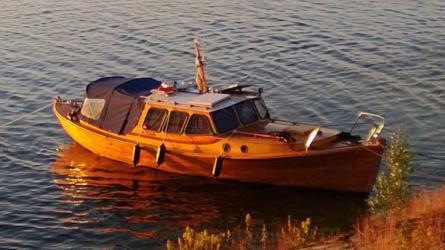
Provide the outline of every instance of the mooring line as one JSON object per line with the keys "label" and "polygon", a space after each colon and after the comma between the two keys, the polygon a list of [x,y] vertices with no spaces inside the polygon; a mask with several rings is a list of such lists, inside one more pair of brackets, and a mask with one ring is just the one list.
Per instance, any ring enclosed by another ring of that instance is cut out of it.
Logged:
{"label": "mooring line", "polygon": [[34,114],[40,111],[41,111],[54,103],[50,102],[44,106],[37,109],[29,113],[26,113],[26,114],[19,117],[0,126],[0,128],[4,128],[16,122],[26,118],[33,115]]}

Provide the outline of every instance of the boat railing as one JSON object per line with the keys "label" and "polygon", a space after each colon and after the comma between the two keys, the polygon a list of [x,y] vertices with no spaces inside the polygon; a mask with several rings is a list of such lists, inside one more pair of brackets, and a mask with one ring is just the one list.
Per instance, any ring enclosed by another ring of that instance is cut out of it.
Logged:
{"label": "boat railing", "polygon": [[384,121],[385,121],[384,117],[383,117],[379,115],[367,112],[359,112],[357,116],[357,118],[352,127],[349,133],[352,134],[353,130],[357,127],[358,124],[362,124],[364,123],[359,123],[360,120],[365,117],[370,117],[375,119],[377,120],[371,124],[373,125],[369,131],[367,136],[366,139],[367,143],[373,139],[377,138],[380,134],[384,127]]}
{"label": "boat railing", "polygon": [[248,136],[265,138],[276,139],[280,141],[287,142],[291,142],[293,138],[291,139],[284,136],[278,135],[274,135],[262,133],[255,133],[243,131],[235,130],[231,132],[235,134],[249,135]]}
{"label": "boat railing", "polygon": [[211,106],[207,105],[191,104],[193,103],[186,102],[182,102],[178,100],[170,100],[164,96],[159,96],[155,97],[152,95],[148,96],[141,96],[140,98],[144,99],[147,102],[164,103],[170,105],[187,107],[205,110],[207,110],[211,109]]}
{"label": "boat railing", "polygon": [[83,103],[83,100],[81,99],[71,99],[70,102],[76,104],[78,104],[79,105]]}
{"label": "boat railing", "polygon": [[317,126],[317,127],[321,125],[316,123],[301,122],[289,121],[290,120],[279,119],[271,118],[270,120],[273,122],[278,123],[294,125],[304,125],[313,126]]}

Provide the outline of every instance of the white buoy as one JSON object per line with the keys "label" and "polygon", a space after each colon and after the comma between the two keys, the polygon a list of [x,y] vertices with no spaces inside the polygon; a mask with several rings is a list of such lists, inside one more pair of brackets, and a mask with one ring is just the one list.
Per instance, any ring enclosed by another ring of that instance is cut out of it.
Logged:
{"label": "white buoy", "polygon": [[318,128],[313,129],[311,133],[309,135],[307,140],[306,141],[305,146],[305,150],[307,151],[312,143],[316,137],[320,128],[321,127],[316,127]]}

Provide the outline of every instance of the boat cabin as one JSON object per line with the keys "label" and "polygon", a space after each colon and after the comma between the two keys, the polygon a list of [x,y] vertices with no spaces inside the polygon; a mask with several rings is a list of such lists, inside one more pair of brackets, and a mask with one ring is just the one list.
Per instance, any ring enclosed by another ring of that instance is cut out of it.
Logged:
{"label": "boat cabin", "polygon": [[194,134],[209,135],[230,133],[234,130],[257,123],[269,120],[269,114],[264,102],[260,96],[233,95],[221,93],[214,93],[196,94],[193,88],[175,92],[168,95],[161,93],[154,93],[145,98],[148,109],[143,126],[144,129],[159,132],[162,130],[168,133],[173,133],[180,134],[184,133],[189,135]]}
{"label": "boat cabin", "polygon": [[142,134],[151,136],[155,139],[160,139],[164,140],[166,135],[173,136],[179,141],[185,142],[192,139],[188,136],[216,136],[227,137],[234,133],[243,134],[248,137],[260,137],[277,139],[284,142],[298,142],[302,144],[303,140],[308,141],[306,148],[308,148],[315,136],[323,134],[332,138],[340,132],[332,130],[321,130],[317,124],[298,123],[271,119],[267,108],[261,96],[262,88],[256,92],[245,90],[249,85],[232,84],[227,86],[216,85],[211,87],[207,85],[201,53],[197,42],[195,40],[196,56],[196,78],[194,83],[176,83],[170,84],[150,78],[127,78],[118,76],[102,78],[87,85],[86,96],[83,102],[79,117],[81,121],[100,129],[106,130],[119,135],[133,134],[138,136]]}
{"label": "boat cabin", "polygon": [[[270,116],[266,106],[259,93],[247,92],[242,90],[243,86],[233,85],[225,88],[221,87],[211,92],[200,94],[193,85],[183,84],[179,87],[163,83],[151,78],[142,78],[106,77],[88,84],[85,98],[80,113],[81,120],[99,128],[118,134],[128,134],[139,124],[146,133],[162,133],[194,135],[222,135],[254,124],[263,123],[269,120]],[[224,93],[232,91],[237,94]],[[163,88],[167,85],[168,91]]]}

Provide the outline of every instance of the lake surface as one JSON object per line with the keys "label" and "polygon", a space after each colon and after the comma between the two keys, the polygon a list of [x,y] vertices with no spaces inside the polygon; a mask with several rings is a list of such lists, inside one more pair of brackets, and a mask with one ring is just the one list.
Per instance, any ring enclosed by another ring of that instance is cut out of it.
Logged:
{"label": "lake surface", "polygon": [[[445,181],[445,44],[445,2],[440,0],[422,1],[288,1],[160,1],[134,0],[99,1],[1,0],[0,8],[0,126],[49,103],[57,95],[64,97],[82,97],[87,82],[108,75],[149,76],[162,80],[193,80],[194,74],[193,37],[203,38],[209,83],[241,82],[263,88],[266,101],[274,116],[305,121],[313,121],[347,130],[359,111],[375,112],[386,117],[385,138],[400,127],[409,134],[412,147],[417,154],[415,159],[416,171],[409,182],[416,188],[433,187]],[[176,239],[186,225],[213,230],[231,228],[241,223],[247,212],[267,223],[286,220],[288,214],[299,220],[310,216],[321,230],[349,230],[365,207],[362,198],[356,195],[224,182],[163,173],[142,168],[135,168],[98,157],[75,144],[65,135],[48,107],[35,115],[0,130],[0,248],[136,248],[155,249],[164,247],[166,239]]]}

